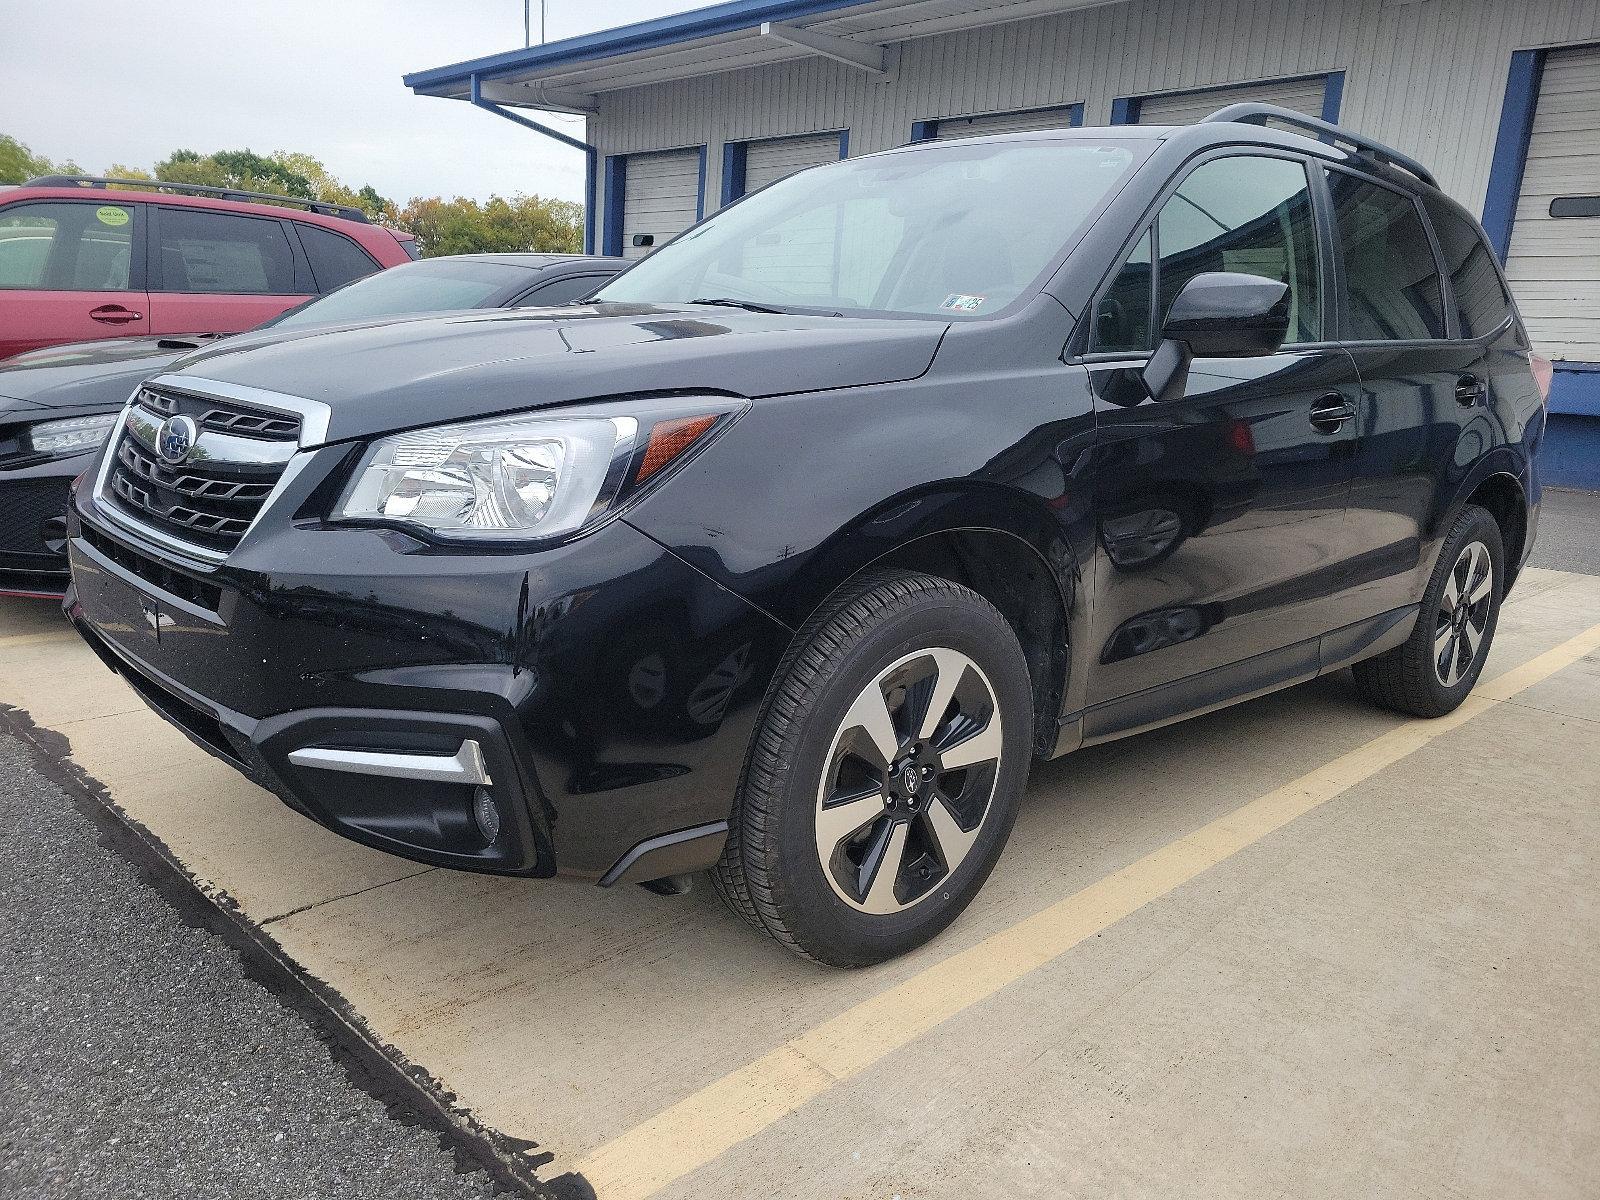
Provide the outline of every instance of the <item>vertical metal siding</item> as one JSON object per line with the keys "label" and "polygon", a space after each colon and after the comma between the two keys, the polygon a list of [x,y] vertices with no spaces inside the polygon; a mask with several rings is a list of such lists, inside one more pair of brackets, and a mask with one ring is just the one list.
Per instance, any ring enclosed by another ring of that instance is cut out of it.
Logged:
{"label": "vertical metal siding", "polygon": [[1099,7],[903,41],[897,76],[878,83],[852,68],[814,57],[603,94],[590,133],[604,155],[708,143],[710,179],[720,179],[722,143],[850,128],[852,156],[906,143],[917,120],[1085,102],[1084,124],[1107,124],[1114,98],[1346,70],[1341,120],[1419,157],[1437,172],[1445,189],[1476,211],[1482,204],[1512,50],[1600,40],[1600,5],[1593,0],[1439,0],[1400,4],[1383,0],[1128,0]]}

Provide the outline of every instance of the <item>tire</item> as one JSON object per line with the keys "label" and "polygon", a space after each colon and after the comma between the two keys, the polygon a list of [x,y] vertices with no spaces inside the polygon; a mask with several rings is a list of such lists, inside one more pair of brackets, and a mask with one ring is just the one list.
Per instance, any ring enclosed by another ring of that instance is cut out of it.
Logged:
{"label": "tire", "polygon": [[904,572],[879,572],[849,584],[806,623],[783,660],[767,695],[738,795],[723,856],[713,872],[714,887],[734,911],[792,951],[825,965],[857,968],[908,952],[937,935],[964,910],[992,870],[1012,828],[1031,764],[1034,713],[1028,668],[1016,635],[1004,617],[977,593],[944,578]]}
{"label": "tire", "polygon": [[1440,717],[1456,709],[1476,685],[1496,630],[1504,583],[1504,552],[1499,526],[1487,510],[1470,504],[1461,513],[1443,545],[1423,600],[1415,629],[1405,643],[1381,655],[1354,665],[1353,674],[1359,689],[1369,700],[1386,709],[1421,717]]}

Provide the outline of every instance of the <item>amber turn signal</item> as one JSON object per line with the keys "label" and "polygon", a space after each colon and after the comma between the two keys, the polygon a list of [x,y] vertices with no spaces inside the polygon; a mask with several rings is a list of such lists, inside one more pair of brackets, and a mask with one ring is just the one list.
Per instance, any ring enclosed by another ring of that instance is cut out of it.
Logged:
{"label": "amber turn signal", "polygon": [[717,414],[699,416],[672,418],[657,423],[651,431],[645,452],[634,479],[636,485],[643,482],[680,455],[717,422]]}

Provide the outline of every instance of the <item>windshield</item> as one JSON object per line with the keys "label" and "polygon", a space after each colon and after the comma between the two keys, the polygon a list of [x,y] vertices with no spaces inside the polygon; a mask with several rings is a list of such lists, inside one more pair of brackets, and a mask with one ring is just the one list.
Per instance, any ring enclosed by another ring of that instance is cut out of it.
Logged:
{"label": "windshield", "polygon": [[800,172],[723,211],[656,252],[599,291],[599,300],[639,303],[742,302],[785,310],[983,316],[999,311],[1030,289],[1077,231],[1130,172],[1135,156],[1132,145],[1058,141],[963,142],[840,162]]}
{"label": "windshield", "polygon": [[372,274],[287,312],[260,328],[283,328],[371,320],[400,315],[487,307],[536,280],[535,272],[521,266],[480,261],[452,261],[440,259],[403,264]]}

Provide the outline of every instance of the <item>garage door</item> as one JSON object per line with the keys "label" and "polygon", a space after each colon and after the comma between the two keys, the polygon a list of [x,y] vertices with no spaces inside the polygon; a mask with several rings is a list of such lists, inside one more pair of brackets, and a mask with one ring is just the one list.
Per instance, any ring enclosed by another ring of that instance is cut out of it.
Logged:
{"label": "garage door", "polygon": [[1592,213],[1600,203],[1600,47],[1551,52],[1546,59],[1508,255],[1507,272],[1534,345],[1547,357],[1600,363],[1600,215],[1551,216],[1553,201],[1557,212]]}
{"label": "garage door", "polygon": [[[624,257],[642,257],[696,222],[700,205],[701,155],[698,149],[628,156],[626,165],[622,249]],[[635,245],[639,237],[651,239],[647,245]]]}
{"label": "garage door", "polygon": [[932,140],[948,140],[965,137],[984,136],[1044,129],[1069,128],[1076,124],[1077,106],[938,119],[935,125]]}
{"label": "garage door", "polygon": [[1220,108],[1236,103],[1251,102],[1276,104],[1314,117],[1321,117],[1327,82],[1325,75],[1309,79],[1272,82],[1186,93],[1148,96],[1139,101],[1136,123],[1150,125],[1181,125],[1194,123]]}
{"label": "garage door", "polygon": [[752,142],[747,145],[745,167],[745,192],[751,192],[805,168],[839,160],[841,139],[837,132],[810,136],[783,138]]}

